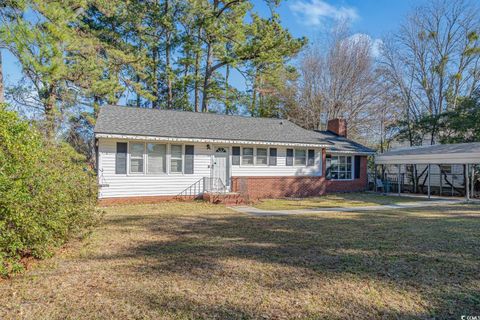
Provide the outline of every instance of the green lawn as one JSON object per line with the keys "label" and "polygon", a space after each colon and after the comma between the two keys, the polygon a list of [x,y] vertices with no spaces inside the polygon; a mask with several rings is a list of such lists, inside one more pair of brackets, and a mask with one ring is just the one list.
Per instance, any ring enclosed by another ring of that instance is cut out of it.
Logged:
{"label": "green lawn", "polygon": [[83,241],[72,242],[53,258],[37,263],[23,275],[0,282],[0,319],[296,319],[396,319],[400,318],[431,319],[460,319],[461,315],[480,315],[480,207],[461,205],[446,207],[376,212],[335,212],[289,216],[254,217],[234,212],[224,207],[199,203],[168,203],[159,205],[108,207],[104,223]]}
{"label": "green lawn", "polygon": [[347,193],[343,194],[331,194],[318,197],[304,198],[294,199],[296,198],[276,199],[265,199],[253,205],[254,207],[265,210],[278,210],[324,208],[341,207],[350,207],[369,206],[391,204],[396,204],[404,202],[421,201],[429,201],[426,199],[421,199],[413,197],[409,197],[403,196],[399,197],[395,196],[389,196],[373,193]]}

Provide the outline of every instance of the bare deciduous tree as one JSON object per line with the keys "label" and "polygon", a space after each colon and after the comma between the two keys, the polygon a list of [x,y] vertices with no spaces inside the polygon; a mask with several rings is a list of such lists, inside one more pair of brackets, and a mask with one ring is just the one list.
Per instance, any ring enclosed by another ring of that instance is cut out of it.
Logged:
{"label": "bare deciduous tree", "polygon": [[402,25],[398,33],[389,38],[384,46],[381,62],[385,80],[391,82],[394,92],[400,97],[399,102],[403,108],[410,144],[414,144],[414,130],[410,126],[425,115],[432,117],[432,121],[427,134],[431,144],[435,143],[438,132],[436,117],[443,112],[456,108],[459,98],[463,96],[470,96],[474,90],[478,87],[480,79],[480,44],[479,40],[480,28],[480,18],[477,7],[472,2],[461,0],[433,0],[426,5],[416,8]]}
{"label": "bare deciduous tree", "polygon": [[291,96],[289,97],[286,110],[287,116],[300,125],[309,129],[324,129],[327,120],[339,117],[345,117],[349,124],[349,135],[357,137],[362,135],[363,127],[371,116],[371,107],[378,102],[377,98],[379,93],[375,73],[374,58],[372,52],[372,39],[365,35],[352,35],[344,25],[340,25],[324,40],[317,41],[304,52],[299,61],[299,78],[293,85],[295,89],[288,92]]}

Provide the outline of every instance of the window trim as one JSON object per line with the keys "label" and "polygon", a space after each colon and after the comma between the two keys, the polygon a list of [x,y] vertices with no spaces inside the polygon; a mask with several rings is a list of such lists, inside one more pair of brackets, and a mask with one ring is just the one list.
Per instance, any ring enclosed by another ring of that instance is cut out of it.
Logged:
{"label": "window trim", "polygon": [[[293,157],[293,166],[296,167],[307,167],[308,161],[308,149],[297,148],[293,148],[294,152]],[[305,164],[296,164],[295,161],[297,157],[296,154],[297,154],[297,150],[300,150],[305,151]]]}
{"label": "window trim", "polygon": [[[173,144],[169,144],[168,168],[169,170],[168,171],[170,175],[184,175],[184,171],[185,155],[185,145],[183,144],[171,143]],[[182,163],[181,168],[181,172],[173,172],[171,169],[172,152],[171,150],[173,145],[177,146],[181,146],[181,157]]]}
{"label": "window trim", "polygon": [[[240,166],[251,167],[252,167],[256,166],[255,160],[256,154],[256,148],[254,147],[243,147],[242,145],[241,149]],[[250,149],[252,149],[252,164],[244,164],[243,162],[244,156],[244,152],[243,152],[245,148]]]}
{"label": "window trim", "polygon": [[[257,148],[256,146],[254,153],[255,155],[254,160],[255,166],[262,167],[268,167],[269,165],[269,148],[267,147],[263,147]],[[266,162],[265,164],[260,164],[257,162],[258,154],[258,149],[265,149],[266,151],[266,156],[265,154]]]}
{"label": "window trim", "polygon": [[[116,143],[119,142],[127,143],[127,169],[125,174],[117,174],[114,167],[114,175],[119,176],[151,176],[188,175],[192,174],[185,174],[185,147],[186,143],[172,143],[152,142],[146,141],[124,140],[115,140],[115,158],[116,156]],[[148,173],[148,166],[147,145],[148,143],[157,144],[161,144],[166,145],[166,173]],[[130,159],[131,161],[131,143],[140,144],[144,145],[142,160],[143,158],[143,172],[137,173],[131,172]],[[182,149],[182,172],[171,172],[171,145],[181,145]],[[195,144],[187,144],[189,145],[193,145],[195,149]],[[193,173],[195,175],[195,168]],[[195,166],[195,160],[194,163]]]}
{"label": "window trim", "polygon": [[[139,176],[140,175],[145,175],[146,173],[146,158],[145,160],[146,149],[145,142],[130,142],[129,140],[128,145],[128,163],[127,168],[128,166],[128,171],[127,171],[129,175]],[[132,144],[143,144],[142,163],[142,172],[132,172],[131,169],[131,153],[132,155],[131,148]]]}
{"label": "window trim", "polygon": [[[340,157],[351,158],[351,178],[347,179],[340,179],[328,178],[328,180],[333,181],[351,181],[355,180],[355,174],[354,155],[336,154],[328,154],[331,158],[336,157]],[[329,169],[326,165],[326,171]],[[330,174],[331,176],[331,173]]]}
{"label": "window trim", "polygon": [[[145,174],[149,176],[163,176],[168,175],[168,149],[169,144],[165,143],[153,142],[145,142],[145,166],[146,170]],[[163,145],[165,145],[165,160],[164,158],[165,164],[165,172],[159,173],[149,173],[148,170],[149,159],[148,154],[147,144]]]}

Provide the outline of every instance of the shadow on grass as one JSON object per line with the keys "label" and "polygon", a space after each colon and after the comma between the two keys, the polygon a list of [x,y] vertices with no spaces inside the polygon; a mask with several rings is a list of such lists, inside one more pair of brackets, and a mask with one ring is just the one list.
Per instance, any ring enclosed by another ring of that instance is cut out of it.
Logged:
{"label": "shadow on grass", "polygon": [[[217,276],[225,271],[225,260],[253,261],[274,265],[291,267],[312,272],[325,279],[352,276],[367,280],[379,280],[401,290],[412,290],[421,294],[431,305],[429,314],[413,314],[384,310],[382,314],[387,318],[433,317],[442,318],[458,317],[463,314],[473,314],[480,311],[480,239],[477,234],[480,229],[480,218],[477,207],[457,207],[458,212],[411,209],[400,213],[382,212],[318,215],[304,215],[272,217],[253,217],[236,214],[191,217],[142,215],[113,217],[108,222],[116,228],[140,227],[154,234],[167,235],[169,240],[146,240],[141,243],[133,243],[121,253],[98,256],[97,259],[145,258],[154,263],[131,265],[135,270],[153,276],[166,273],[173,273],[192,279]],[[261,316],[236,306],[216,306],[200,305],[193,300],[175,299],[162,302],[148,293],[143,293],[154,308],[160,307],[187,313],[201,311],[200,315],[209,318],[255,318]],[[298,290],[310,286],[309,281],[286,276],[273,283],[264,284],[266,290]]]}

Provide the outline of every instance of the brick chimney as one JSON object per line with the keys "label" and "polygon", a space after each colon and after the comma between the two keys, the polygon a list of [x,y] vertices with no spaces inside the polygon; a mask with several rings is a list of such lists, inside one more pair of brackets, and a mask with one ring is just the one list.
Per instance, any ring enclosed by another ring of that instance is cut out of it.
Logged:
{"label": "brick chimney", "polygon": [[335,119],[329,120],[327,126],[327,130],[332,132],[338,135],[343,137],[347,137],[347,124],[345,119],[341,119],[337,118]]}

